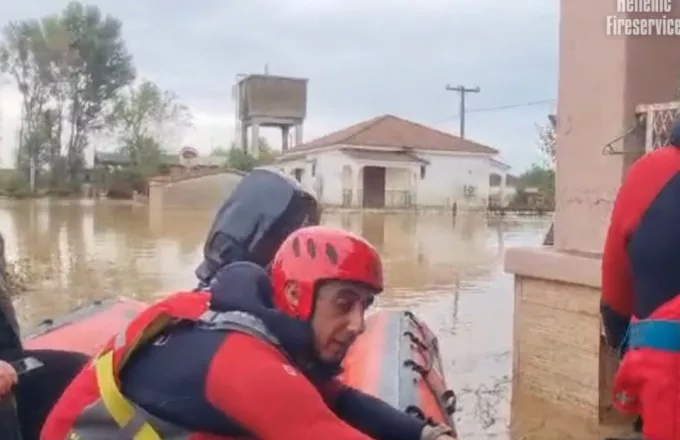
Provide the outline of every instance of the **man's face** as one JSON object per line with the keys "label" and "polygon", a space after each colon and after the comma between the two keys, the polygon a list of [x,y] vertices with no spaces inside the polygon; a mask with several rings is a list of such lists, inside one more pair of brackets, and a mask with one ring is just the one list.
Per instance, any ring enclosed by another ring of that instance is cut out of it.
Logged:
{"label": "man's face", "polygon": [[311,322],[317,354],[325,363],[337,363],[341,362],[350,346],[364,330],[364,316],[367,309],[373,302],[375,292],[366,286],[357,283],[344,281],[329,281],[323,284],[317,293],[314,312]]}

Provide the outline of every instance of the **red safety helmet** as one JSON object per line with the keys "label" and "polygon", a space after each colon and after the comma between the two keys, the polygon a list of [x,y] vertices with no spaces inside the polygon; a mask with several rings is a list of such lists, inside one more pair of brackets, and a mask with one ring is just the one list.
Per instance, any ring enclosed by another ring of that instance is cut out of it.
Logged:
{"label": "red safety helmet", "polygon": [[[362,283],[379,293],[383,290],[383,275],[381,258],[376,249],[364,239],[352,233],[343,230],[319,226],[300,228],[291,234],[282,244],[273,259],[271,269],[271,274],[274,290],[274,300],[276,307],[290,315],[303,319],[310,319],[313,310],[316,293],[320,282],[331,280],[342,280]],[[298,282],[300,292],[300,302],[296,310],[291,309],[285,296],[285,286],[290,281]]]}

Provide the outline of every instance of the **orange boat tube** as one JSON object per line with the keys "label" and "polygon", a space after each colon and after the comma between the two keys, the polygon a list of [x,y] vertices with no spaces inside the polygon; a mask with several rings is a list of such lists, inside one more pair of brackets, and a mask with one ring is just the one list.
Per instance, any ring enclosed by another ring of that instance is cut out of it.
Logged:
{"label": "orange boat tube", "polygon": [[26,349],[50,349],[65,350],[81,352],[90,356],[97,354],[113,335],[124,328],[135,316],[147,307],[146,303],[126,298],[115,298],[102,301],[96,301],[90,305],[78,309],[58,319],[46,319],[24,334],[24,344]]}
{"label": "orange boat tube", "polygon": [[352,346],[344,362],[345,371],[342,376],[345,383],[379,398],[395,407],[426,421],[446,425],[455,431],[455,424],[453,418],[456,408],[456,394],[446,387],[437,338],[426,324],[417,319],[411,312],[405,311],[384,310],[372,315],[367,319],[365,332]]}

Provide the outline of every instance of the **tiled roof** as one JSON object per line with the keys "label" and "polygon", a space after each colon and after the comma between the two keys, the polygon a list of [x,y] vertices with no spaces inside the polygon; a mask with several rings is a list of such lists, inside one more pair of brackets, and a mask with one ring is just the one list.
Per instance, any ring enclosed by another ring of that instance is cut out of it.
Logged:
{"label": "tiled roof", "polygon": [[288,150],[285,155],[293,154],[318,148],[346,145],[405,148],[417,150],[436,150],[454,152],[497,154],[499,150],[471,141],[407,120],[388,114],[359,123],[309,142],[296,146]]}

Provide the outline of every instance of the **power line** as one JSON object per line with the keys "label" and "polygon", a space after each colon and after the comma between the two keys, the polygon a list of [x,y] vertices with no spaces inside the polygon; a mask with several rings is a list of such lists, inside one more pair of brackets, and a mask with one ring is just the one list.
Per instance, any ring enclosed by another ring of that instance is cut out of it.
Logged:
{"label": "power line", "polygon": [[480,87],[471,88],[467,88],[463,85],[453,86],[447,85],[445,90],[458,92],[460,97],[459,109],[460,119],[459,137],[464,140],[465,134],[465,113],[466,109],[465,102],[465,98],[467,93],[480,93],[481,91]]}
{"label": "power line", "polygon": [[[557,101],[554,99],[543,99],[545,100],[532,101],[520,103],[511,104],[500,106],[489,107],[470,109],[466,109],[464,113],[475,113],[484,112],[499,111],[517,108],[533,106],[540,105],[552,104]],[[439,124],[453,120],[459,118],[459,114],[455,114],[439,121],[435,123]]]}

